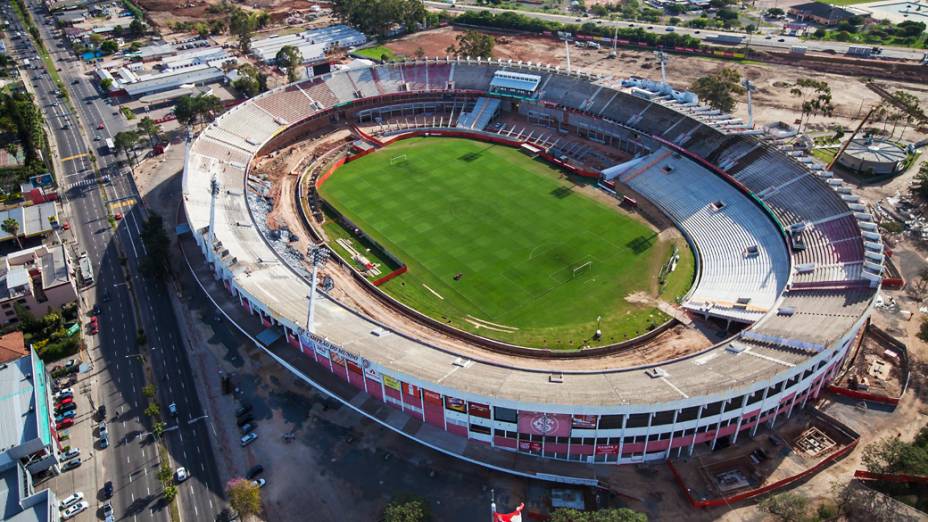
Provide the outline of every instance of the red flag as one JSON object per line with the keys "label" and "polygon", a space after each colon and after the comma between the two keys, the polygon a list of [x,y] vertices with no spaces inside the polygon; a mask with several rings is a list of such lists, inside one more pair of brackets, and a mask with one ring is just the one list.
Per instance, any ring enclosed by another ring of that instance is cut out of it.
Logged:
{"label": "red flag", "polygon": [[494,512],[494,522],[522,522],[522,518],[521,513],[524,507],[524,503],[521,503],[513,512],[506,514],[502,513]]}

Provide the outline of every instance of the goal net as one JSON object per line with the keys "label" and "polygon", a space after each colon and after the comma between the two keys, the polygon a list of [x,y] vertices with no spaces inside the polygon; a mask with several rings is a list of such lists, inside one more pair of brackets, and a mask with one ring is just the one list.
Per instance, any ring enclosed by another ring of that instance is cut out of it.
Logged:
{"label": "goal net", "polygon": [[400,164],[405,164],[407,160],[407,158],[406,154],[402,154],[391,158],[390,163],[391,167],[392,166]]}
{"label": "goal net", "polygon": [[585,274],[586,274],[592,270],[592,260],[588,261],[582,262],[572,267],[572,271],[571,278],[574,279]]}

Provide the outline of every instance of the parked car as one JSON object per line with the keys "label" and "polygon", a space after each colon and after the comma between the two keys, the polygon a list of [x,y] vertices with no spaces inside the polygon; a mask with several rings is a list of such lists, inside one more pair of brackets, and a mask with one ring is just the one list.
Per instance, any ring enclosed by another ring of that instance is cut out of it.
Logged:
{"label": "parked car", "polygon": [[61,501],[59,505],[59,509],[66,509],[70,507],[83,500],[84,500],[84,496],[82,492],[78,491],[72,494]]}
{"label": "parked car", "polygon": [[88,509],[89,505],[86,501],[82,501],[65,510],[62,515],[62,519],[66,520],[74,517],[80,513]]}
{"label": "parked car", "polygon": [[113,517],[114,513],[114,511],[111,502],[105,502],[102,507],[102,514],[106,517]]}
{"label": "parked car", "polygon": [[170,403],[168,407],[169,413],[173,416],[177,416],[177,408],[176,403],[172,402],[173,403]]}
{"label": "parked car", "polygon": [[263,478],[259,478],[257,479],[252,481],[252,483],[256,485],[258,488],[262,488],[266,485],[267,481]]}
{"label": "parked car", "polygon": [[56,401],[56,407],[58,407],[69,404],[74,402],[73,397],[73,395],[65,397],[64,397]]}
{"label": "parked car", "polygon": [[60,400],[66,398],[73,398],[73,389],[69,387],[60,390],[54,395],[55,400]]}
{"label": "parked car", "polygon": [[177,483],[183,482],[189,478],[189,474],[185,467],[179,467],[174,474],[174,478]]}
{"label": "parked car", "polygon": [[64,412],[76,410],[77,408],[77,404],[73,402],[68,402],[70,403],[63,404],[55,408],[56,414],[60,414]]}
{"label": "parked car", "polygon": [[66,461],[70,460],[79,456],[81,451],[77,448],[70,448],[61,454],[61,460]]}
{"label": "parked car", "polygon": [[73,419],[76,415],[76,411],[74,410],[69,410],[71,411],[66,411],[55,417],[56,422],[61,422],[66,419]]}
{"label": "parked car", "polygon": [[237,422],[238,426],[242,426],[247,423],[251,422],[254,418],[253,414],[248,413],[244,415],[240,417],[239,417]]}
{"label": "parked car", "polygon": [[62,471],[69,471],[76,468],[80,466],[82,462],[79,457],[68,461],[64,463],[61,467]]}
{"label": "parked car", "polygon": [[252,405],[249,403],[243,403],[236,411],[235,413],[236,417],[240,417],[248,413],[252,410]]}
{"label": "parked car", "polygon": [[107,434],[107,429],[105,421],[101,420],[98,425],[98,430],[99,434],[101,437]]}
{"label": "parked car", "polygon": [[91,315],[93,316],[97,316],[101,314],[102,312],[99,304],[95,304],[92,309],[91,311]]}
{"label": "parked car", "polygon": [[60,421],[56,423],[56,430],[59,431],[66,429],[74,425],[74,418],[67,418]]}
{"label": "parked car", "polygon": [[244,447],[248,445],[254,441],[258,437],[257,433],[252,432],[245,435],[240,439],[241,446]]}
{"label": "parked car", "polygon": [[112,481],[108,481],[104,484],[103,491],[103,495],[104,499],[109,499],[113,497],[114,487]]}
{"label": "parked car", "polygon": [[99,447],[102,449],[108,448],[109,442],[108,434],[104,433],[100,435]]}
{"label": "parked car", "polygon": [[246,474],[246,479],[252,480],[256,478],[259,474],[263,473],[264,469],[262,465],[258,464],[249,469]]}
{"label": "parked car", "polygon": [[244,425],[240,427],[240,428],[242,435],[245,435],[254,431],[256,427],[256,425],[252,423],[248,423]]}
{"label": "parked car", "polygon": [[96,413],[97,419],[97,420],[102,421],[105,419],[107,410],[106,409],[105,405],[101,404],[98,408]]}

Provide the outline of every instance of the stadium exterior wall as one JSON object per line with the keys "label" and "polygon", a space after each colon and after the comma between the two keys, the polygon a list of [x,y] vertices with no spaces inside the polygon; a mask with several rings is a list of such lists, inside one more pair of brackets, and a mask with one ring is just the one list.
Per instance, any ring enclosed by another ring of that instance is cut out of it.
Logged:
{"label": "stadium exterior wall", "polygon": [[[264,304],[256,300],[238,285],[229,269],[208,253],[205,235],[195,234],[200,251],[210,260],[214,273],[248,313],[260,316],[265,325],[282,327],[291,346],[341,378],[390,406],[454,434],[483,442],[497,448],[562,460],[622,464],[664,459],[691,454],[697,443],[706,443],[713,447],[725,436],[734,444],[740,436],[753,436],[763,423],[771,425],[792,415],[793,411],[818,398],[823,388],[835,377],[859,329],[865,326],[866,315],[835,346],[779,374],[773,379],[757,382],[725,393],[687,398],[667,403],[648,403],[645,397],[640,404],[599,407],[522,403],[490,396],[480,396],[411,377],[374,363],[328,341],[305,333],[302,328],[285,318],[273,316]],[[520,422],[522,416],[541,420],[540,426],[569,424],[556,435],[545,435],[543,431],[525,428],[532,423]]]}

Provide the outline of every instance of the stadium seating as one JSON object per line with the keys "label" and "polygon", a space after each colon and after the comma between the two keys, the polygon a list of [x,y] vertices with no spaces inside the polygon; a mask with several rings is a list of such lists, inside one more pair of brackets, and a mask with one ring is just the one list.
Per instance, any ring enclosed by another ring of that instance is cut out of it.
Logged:
{"label": "stadium seating", "polygon": [[428,86],[427,83],[426,71],[427,63],[407,63],[402,65],[403,75],[404,80],[407,86],[410,91],[417,91],[426,90]]}
{"label": "stadium seating", "polygon": [[192,152],[213,158],[222,161],[246,165],[250,159],[250,155],[241,149],[237,148],[204,136],[203,138],[198,140],[193,148]]}
{"label": "stadium seating", "polygon": [[339,99],[328,86],[326,82],[318,80],[314,80],[297,85],[313,100],[321,104],[324,109],[329,108],[339,103]]}
{"label": "stadium seating", "polygon": [[260,144],[278,130],[281,125],[275,121],[271,115],[252,104],[243,104],[233,109],[223,116],[224,120],[223,129],[240,136],[250,143]]}
{"label": "stadium seating", "polygon": [[496,69],[485,66],[479,66],[475,64],[456,63],[454,67],[454,73],[453,80],[457,89],[472,90],[480,90],[485,91],[489,90],[490,83],[496,71]]}
{"label": "stadium seating", "polygon": [[[686,303],[687,308],[703,311],[710,306],[714,314],[739,320],[755,320],[772,307],[787,281],[788,262],[786,249],[773,224],[760,208],[752,204],[733,187],[720,178],[686,159],[663,150],[652,154],[638,166],[622,174],[619,179],[658,205],[681,226],[699,247],[700,276]],[[756,255],[746,255],[747,247],[756,247]],[[718,211],[709,202],[721,202],[724,206]]]}
{"label": "stadium seating", "polygon": [[490,121],[496,114],[500,105],[500,101],[495,98],[480,97],[471,111],[463,113],[458,120],[457,127],[466,129],[479,130],[484,130]]}
{"label": "stadium seating", "polygon": [[336,98],[338,103],[349,102],[359,98],[356,95],[357,89],[349,76],[343,73],[338,72],[333,74],[324,81],[326,85]]}
{"label": "stadium seating", "polygon": [[361,69],[352,70],[347,73],[352,80],[356,88],[360,93],[362,97],[372,97],[380,94],[375,83],[370,69],[366,68]]}
{"label": "stadium seating", "polygon": [[427,65],[427,85],[430,90],[445,90],[450,77],[451,69],[451,65],[444,62],[433,62]]}
{"label": "stadium seating", "polygon": [[595,94],[599,87],[593,84],[588,81],[573,77],[560,74],[551,74],[544,78],[539,87],[540,99],[560,105],[576,108],[582,110],[587,102]]}
{"label": "stadium seating", "polygon": [[403,79],[401,66],[390,64],[374,69],[376,80],[383,91],[387,93],[391,93],[400,92],[403,88]]}
{"label": "stadium seating", "polygon": [[787,225],[800,222],[814,222],[842,214],[847,212],[847,206],[835,192],[827,188],[819,179],[812,175],[806,175],[787,185],[789,190],[782,188],[771,195],[762,197],[773,209],[779,218]]}
{"label": "stadium seating", "polygon": [[305,93],[294,86],[290,86],[283,91],[259,98],[254,103],[259,106],[271,114],[276,118],[279,118],[289,123],[294,123],[308,116],[316,111],[312,101]]}

